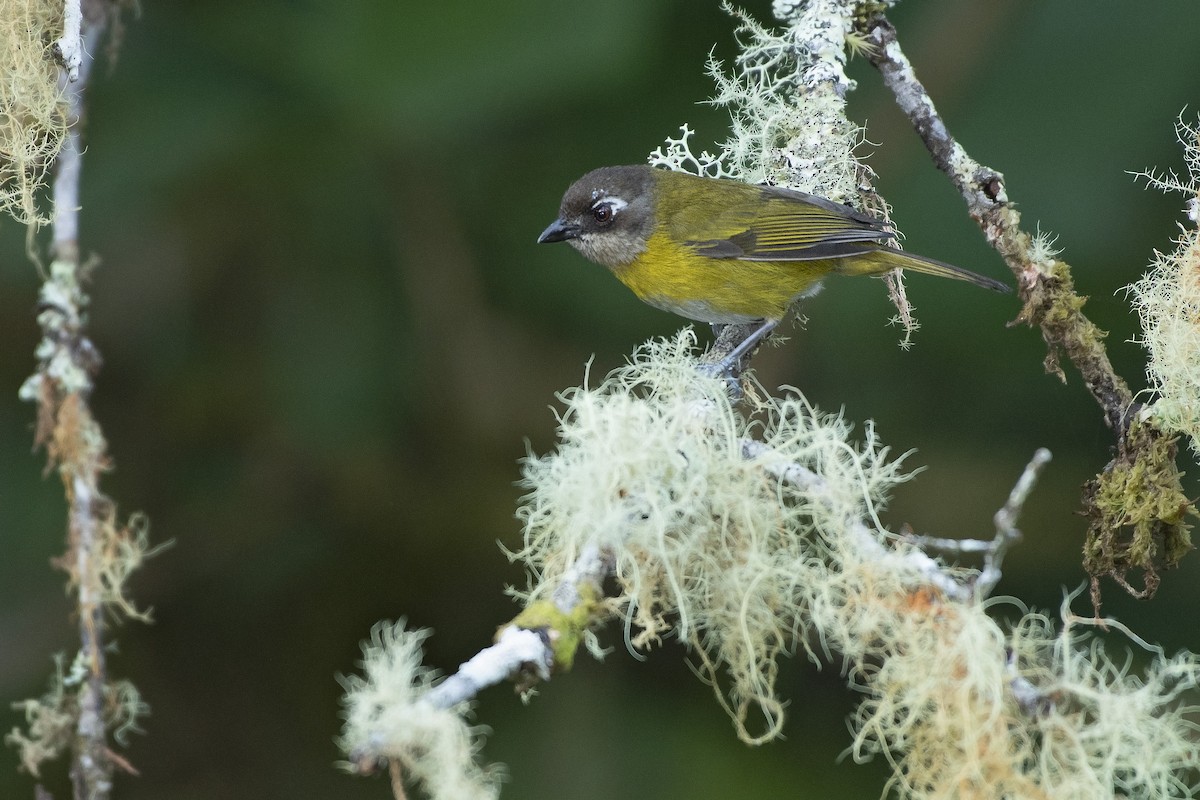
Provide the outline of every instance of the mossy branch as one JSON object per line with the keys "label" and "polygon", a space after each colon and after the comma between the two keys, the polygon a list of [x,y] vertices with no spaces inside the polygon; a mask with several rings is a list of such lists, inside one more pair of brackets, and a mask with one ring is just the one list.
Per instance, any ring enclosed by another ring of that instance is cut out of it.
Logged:
{"label": "mossy branch", "polygon": [[[1116,456],[1089,484],[1083,495],[1084,513],[1089,521],[1084,563],[1092,577],[1095,609],[1099,615],[1098,578],[1107,574],[1132,592],[1125,573],[1132,567],[1144,571],[1144,589],[1134,593],[1142,597],[1152,596],[1159,582],[1158,569],[1176,566],[1191,546],[1187,518],[1196,516],[1196,508],[1182,497],[1181,476],[1174,462],[1175,448],[1172,435],[1145,424],[1133,434],[1130,427],[1138,409],[1127,382],[1115,372],[1103,343],[1105,334],[1082,312],[1087,299],[1076,293],[1069,264],[1057,258],[1044,237],[1032,235],[1020,227],[1021,215],[1009,199],[1003,174],[972,159],[948,129],[900,46],[895,28],[880,10],[860,20],[860,29],[869,46],[868,57],[925,144],[936,166],[948,177],[963,198],[970,215],[978,224],[986,240],[1003,258],[1016,277],[1023,306],[1015,321],[1039,328],[1047,347],[1045,370],[1066,381],[1060,362],[1063,355],[1074,365],[1116,437]],[[1152,500],[1121,489],[1129,472],[1155,477],[1138,488],[1156,493]],[[1153,530],[1163,546],[1147,547],[1146,537],[1136,531]],[[1134,533],[1130,535],[1130,520],[1136,520]]]}
{"label": "mossy branch", "polygon": [[[86,88],[93,65],[93,55],[119,5],[103,0],[69,0],[58,19],[63,35],[40,51],[46,62],[43,78],[53,77],[51,58],[58,62],[57,79],[63,98],[65,135],[60,139],[61,149],[44,155],[54,163],[51,259],[39,297],[37,320],[43,335],[37,349],[38,369],[21,387],[20,398],[38,404],[35,444],[47,450],[47,471],[56,470],[62,481],[68,505],[67,552],[55,563],[68,574],[68,586],[76,595],[80,649],[69,672],[59,668],[45,697],[16,704],[26,713],[27,731],[14,730],[5,740],[19,749],[23,766],[37,776],[42,763],[69,750],[72,788],[76,800],[105,800],[111,794],[114,771],[135,772],[110,742],[110,737],[121,743],[146,709],[131,683],[110,681],[106,661],[111,648],[106,629],[113,615],[148,620],[147,612],[137,609],[127,596],[126,579],[151,552],[145,518],[135,514],[126,524],[118,521],[115,505],[100,489],[100,477],[111,466],[105,439],[88,403],[101,359],[86,330],[89,297],[85,289],[92,264],[82,258],[78,238]],[[22,218],[30,225],[31,237],[40,220],[27,204]],[[52,4],[42,3],[40,13],[53,16]]]}

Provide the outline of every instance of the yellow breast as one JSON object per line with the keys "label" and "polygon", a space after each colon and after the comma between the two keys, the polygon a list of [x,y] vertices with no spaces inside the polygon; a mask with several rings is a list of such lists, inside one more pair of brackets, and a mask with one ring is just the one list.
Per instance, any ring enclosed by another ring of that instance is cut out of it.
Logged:
{"label": "yellow breast", "polygon": [[697,255],[692,248],[675,243],[660,229],[650,237],[645,250],[631,263],[613,270],[614,274],[641,299],[650,305],[699,321],[710,323],[741,323],[764,319],[779,320],[785,316],[788,308],[797,298],[815,290],[820,279],[835,266],[832,261],[758,262],[713,258]]}

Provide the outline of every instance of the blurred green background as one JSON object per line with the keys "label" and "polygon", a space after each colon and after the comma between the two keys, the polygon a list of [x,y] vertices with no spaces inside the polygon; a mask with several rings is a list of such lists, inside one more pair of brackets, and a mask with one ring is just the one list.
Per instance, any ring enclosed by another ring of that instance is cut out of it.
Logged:
{"label": "blurred green background", "polygon": [[[353,670],[373,622],[402,616],[434,630],[427,663],[448,670],[478,650],[514,611],[502,586],[524,581],[495,543],[516,543],[517,458],[553,444],[553,392],[578,383],[589,356],[603,372],[646,338],[676,331],[681,320],[642,305],[610,276],[565,247],[534,246],[569,181],[596,165],[637,162],[687,121],[705,145],[726,135],[721,112],[696,103],[712,93],[702,68],[707,52],[733,56],[732,24],[713,2],[695,0],[348,2],[144,3],[112,70],[102,64],[90,88],[81,244],[104,259],[94,281],[91,332],[106,360],[93,401],[117,466],[104,483],[123,511],[145,510],[155,539],[175,543],[133,579],[133,593],[157,621],[120,627],[110,670],[137,683],[154,710],[127,752],[142,776],[117,778],[116,798],[389,797],[385,780],[349,778],[335,769],[340,690],[334,675]],[[1108,331],[1111,357],[1136,390],[1144,386],[1134,320],[1120,291],[1175,234],[1183,199],[1144,191],[1125,171],[1183,165],[1171,128],[1183,106],[1197,107],[1200,67],[1194,1],[1084,6],[1074,3],[909,1],[892,13],[903,43],[954,132],[973,155],[1004,173],[1028,225],[1057,233],[1093,319]],[[1037,446],[1056,456],[1021,520],[1027,541],[1010,554],[999,590],[1044,608],[1081,583],[1079,485],[1105,463],[1112,437],[1073,371],[1065,386],[1043,372],[1040,334],[1006,324],[1019,310],[1015,299],[916,276],[908,284],[922,325],[913,350],[902,353],[880,282],[833,280],[806,308],[808,327],[755,362],[764,383],[799,385],[818,406],[876,422],[885,441],[928,469],[897,495],[886,520],[936,535],[991,537],[991,516]],[[838,761],[853,700],[832,667],[788,664],[780,687],[791,701],[786,741],[748,750],[672,643],[639,663],[608,630],[613,655],[555,678],[527,708],[504,687],[483,696],[477,718],[493,729],[484,756],[509,764],[508,798],[877,796],[886,769]],[[23,256],[23,230],[6,220],[0,232],[0,508],[0,705],[43,692],[54,654],[76,646],[62,575],[49,568],[65,537],[61,486],[30,449],[33,408],[15,397],[35,361],[37,273]],[[864,61],[856,60],[850,110],[879,145],[869,159],[911,250],[1009,278]],[[1200,557],[1193,557],[1149,603],[1135,604],[1108,585],[1105,608],[1169,650],[1200,647],[1190,612],[1200,601]],[[33,797],[8,748],[0,750],[0,797]],[[68,797],[62,769],[51,769],[46,786]],[[18,724],[17,712],[1,711],[0,729]],[[746,6],[767,20],[768,1]]]}

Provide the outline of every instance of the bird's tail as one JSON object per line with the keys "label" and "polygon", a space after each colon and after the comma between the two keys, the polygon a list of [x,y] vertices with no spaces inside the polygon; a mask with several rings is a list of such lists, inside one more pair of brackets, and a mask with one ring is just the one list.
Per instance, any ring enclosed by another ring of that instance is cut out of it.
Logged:
{"label": "bird's tail", "polygon": [[891,248],[881,247],[870,254],[867,258],[880,268],[879,273],[898,268],[921,273],[966,281],[982,287],[1005,293],[1012,291],[1009,286],[999,281],[941,261]]}

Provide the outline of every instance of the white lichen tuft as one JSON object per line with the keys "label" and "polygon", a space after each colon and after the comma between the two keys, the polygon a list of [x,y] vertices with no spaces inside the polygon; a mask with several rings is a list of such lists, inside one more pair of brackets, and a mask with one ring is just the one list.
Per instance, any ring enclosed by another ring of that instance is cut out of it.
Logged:
{"label": "white lichen tuft", "polygon": [[659,166],[700,176],[715,178],[735,178],[739,177],[728,170],[725,163],[726,150],[714,155],[704,149],[699,155],[692,152],[689,141],[695,131],[685,124],[680,127],[681,133],[679,138],[666,137],[665,145],[655,149],[648,157],[648,163],[652,166]]}
{"label": "white lichen tuft", "polygon": [[1175,173],[1141,173],[1151,186],[1163,191],[1179,191],[1188,195],[1186,211],[1192,224],[1182,225],[1176,248],[1169,254],[1157,253],[1150,270],[1143,278],[1129,287],[1133,305],[1139,314],[1143,333],[1139,339],[1149,353],[1147,376],[1157,398],[1144,412],[1161,430],[1188,435],[1194,453],[1200,456],[1200,296],[1200,231],[1195,212],[1200,202],[1200,123],[1189,125],[1181,119],[1176,124],[1177,136],[1184,148],[1189,178],[1185,180]]}
{"label": "white lichen tuft", "polygon": [[65,659],[60,655],[55,657],[55,673],[52,677],[49,690],[40,698],[33,698],[13,703],[12,708],[22,713],[25,723],[25,730],[15,726],[5,737],[5,743],[17,749],[22,768],[35,777],[40,777],[40,768],[43,763],[56,759],[70,747],[78,717],[77,694],[75,688],[68,688],[69,682],[77,685],[86,675],[85,668],[79,668],[79,658],[75,661],[69,674],[65,667]]}
{"label": "white lichen tuft", "polygon": [[1077,626],[1094,622],[1073,616],[1064,601],[1062,631],[1045,615],[1028,612],[1007,636],[980,605],[944,605],[919,596],[879,612],[878,621],[889,621],[879,647],[867,648],[868,667],[854,670],[869,692],[855,716],[853,754],[857,761],[882,752],[895,769],[888,790],[897,798],[973,797],[1056,798],[1171,798],[1189,796],[1185,786],[1197,778],[1200,751],[1191,717],[1197,710],[1179,701],[1200,680],[1200,664],[1190,653],[1172,659],[1156,658],[1142,678],[1132,674],[1129,659],[1112,662],[1099,642],[1078,633]]}
{"label": "white lichen tuft", "polygon": [[1056,246],[1058,239],[1057,235],[1042,230],[1039,223],[1036,233],[1033,238],[1028,254],[1029,261],[1038,267],[1041,272],[1048,272],[1050,266],[1057,258],[1061,254],[1062,250]]}
{"label": "white lichen tuft", "polygon": [[[1200,683],[1200,661],[1188,652],[1167,659],[1160,648],[1148,646],[1115,621],[1075,616],[1069,608],[1074,595],[1063,599],[1060,632],[1046,615],[1027,613],[1013,632],[1009,647],[1019,674],[1040,689],[1047,701],[1015,741],[1021,761],[1029,765],[1029,773],[1046,795],[1058,798],[1125,797],[1168,798],[1188,796],[1200,775],[1200,743],[1196,736],[1196,706],[1183,704]],[[1132,669],[1132,657],[1125,651],[1114,660],[1106,652],[1103,641],[1090,630],[1096,626],[1122,631],[1132,643],[1153,655],[1143,675]]]}
{"label": "white lichen tuft", "polygon": [[[756,742],[779,735],[783,708],[774,691],[777,657],[804,641],[811,599],[828,585],[812,574],[827,569],[829,541],[848,519],[874,518],[892,486],[905,477],[868,430],[865,444],[852,444],[847,422],[815,411],[799,394],[764,401],[753,416],[744,416],[731,406],[724,380],[699,373],[690,329],[672,340],[650,342],[596,388],[578,388],[563,395],[559,446],[554,453],[524,461],[524,483],[530,490],[518,512],[525,525],[522,559],[534,577],[525,600],[547,596],[587,544],[613,552],[622,593],[615,603],[633,648],[648,648],[670,634],[692,645],[708,678],[729,683],[723,699],[744,739]],[[819,499],[784,478],[787,466],[821,475]],[[748,457],[743,448],[755,435],[766,446]]]}
{"label": "white lichen tuft", "polygon": [[[79,651],[68,666],[63,655],[54,656],[55,672],[51,679],[49,690],[39,698],[32,698],[13,703],[11,707],[23,713],[25,728],[15,727],[4,737],[5,743],[16,748],[23,769],[38,778],[42,764],[56,759],[73,746],[80,716],[80,694],[89,690],[90,663],[86,653]],[[128,745],[129,733],[143,733],[139,723],[150,712],[135,685],[127,681],[103,684],[102,713],[105,725],[120,745]]]}
{"label": "white lichen tuft", "polygon": [[0,18],[0,62],[5,80],[0,85],[0,213],[8,214],[20,223],[36,227],[49,221],[49,215],[39,207],[39,195],[50,167],[63,144],[67,127],[65,109],[58,83],[58,68],[52,56],[52,43],[63,30],[63,3],[46,0],[33,0],[29,2],[7,3]]}
{"label": "white lichen tuft", "polygon": [[430,634],[428,630],[406,630],[404,619],[393,624],[381,623],[373,628],[370,642],[363,643],[363,675],[343,678],[346,724],[339,744],[354,764],[386,759],[394,768],[393,776],[421,787],[429,800],[489,800],[498,797],[498,772],[494,767],[482,768],[475,760],[481,745],[481,729],[469,726],[464,719],[465,705],[455,710],[440,709],[422,700],[435,680],[436,672],[422,665],[422,644]]}

